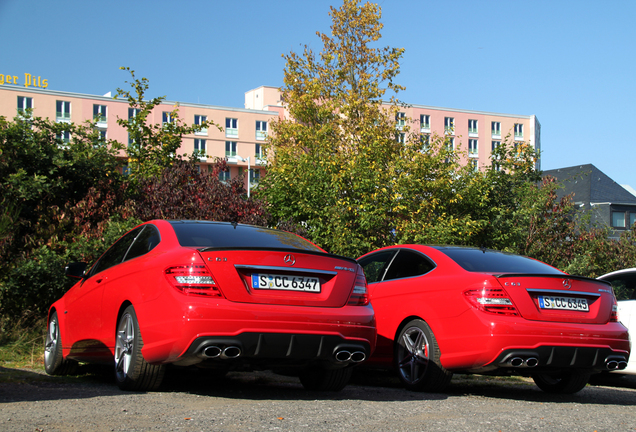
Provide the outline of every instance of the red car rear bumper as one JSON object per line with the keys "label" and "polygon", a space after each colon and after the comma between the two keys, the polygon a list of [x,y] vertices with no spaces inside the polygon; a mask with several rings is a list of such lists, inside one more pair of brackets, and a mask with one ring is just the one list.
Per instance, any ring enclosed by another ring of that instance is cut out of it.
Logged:
{"label": "red car rear bumper", "polygon": [[528,357],[537,355],[537,368],[562,367],[566,363],[572,367],[589,368],[601,370],[605,369],[605,361],[608,356],[628,358],[630,349],[627,329],[617,321],[604,324],[583,324],[561,323],[556,327],[553,322],[530,321],[517,317],[505,317],[486,314],[476,311],[469,311],[473,316],[468,326],[466,320],[461,320],[464,325],[463,331],[451,330],[457,320],[445,323],[444,336],[439,338],[442,365],[449,370],[464,370],[472,372],[486,371],[508,366],[511,357],[507,354],[517,352],[526,353]]}
{"label": "red car rear bumper", "polygon": [[[207,347],[218,346],[222,349],[229,346],[239,346],[241,359],[251,359],[257,362],[276,361],[280,359],[294,360],[299,363],[308,361],[323,360],[338,363],[334,356],[337,350],[362,351],[367,359],[375,349],[376,335],[374,312],[371,306],[347,306],[339,308],[322,308],[299,306],[281,306],[230,302],[224,299],[195,298],[177,295],[169,308],[157,314],[158,305],[171,304],[164,301],[152,302],[136,306],[141,331],[144,341],[142,352],[146,361],[153,363],[193,364],[207,359],[203,352]],[[226,359],[219,355],[218,360]]]}

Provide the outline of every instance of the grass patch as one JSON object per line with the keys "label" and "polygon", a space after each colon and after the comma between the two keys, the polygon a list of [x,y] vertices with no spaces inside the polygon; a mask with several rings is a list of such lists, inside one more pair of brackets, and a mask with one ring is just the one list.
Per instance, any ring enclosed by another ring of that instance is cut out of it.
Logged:
{"label": "grass patch", "polygon": [[46,318],[35,319],[31,316],[26,315],[17,320],[12,320],[4,316],[0,317],[0,366],[15,368],[27,368],[43,370],[44,366],[44,346],[47,322]]}

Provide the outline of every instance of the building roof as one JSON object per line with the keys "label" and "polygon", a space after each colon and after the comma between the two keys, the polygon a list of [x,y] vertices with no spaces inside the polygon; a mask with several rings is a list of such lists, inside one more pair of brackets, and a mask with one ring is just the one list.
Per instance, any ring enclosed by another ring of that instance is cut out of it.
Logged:
{"label": "building roof", "polygon": [[631,205],[636,205],[636,196],[610,178],[592,164],[588,164],[544,171],[543,176],[549,175],[556,178],[560,183],[564,185],[564,189],[560,195],[574,192],[574,201],[577,203],[582,203],[598,204],[602,203],[618,205],[622,204]]}

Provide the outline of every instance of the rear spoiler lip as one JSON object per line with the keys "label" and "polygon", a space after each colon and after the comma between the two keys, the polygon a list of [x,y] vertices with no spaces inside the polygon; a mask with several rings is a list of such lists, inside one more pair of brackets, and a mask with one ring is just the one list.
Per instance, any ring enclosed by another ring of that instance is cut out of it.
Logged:
{"label": "rear spoiler lip", "polygon": [[565,274],[548,274],[516,273],[500,273],[492,275],[497,278],[522,277],[544,277],[551,278],[568,279],[584,281],[602,283],[611,286],[611,283],[607,281],[581,276]]}
{"label": "rear spoiler lip", "polygon": [[352,258],[321,251],[316,251],[292,248],[277,248],[255,247],[205,247],[196,249],[201,253],[220,251],[261,251],[284,252],[296,254],[305,254],[329,257],[348,261],[357,264],[356,260]]}

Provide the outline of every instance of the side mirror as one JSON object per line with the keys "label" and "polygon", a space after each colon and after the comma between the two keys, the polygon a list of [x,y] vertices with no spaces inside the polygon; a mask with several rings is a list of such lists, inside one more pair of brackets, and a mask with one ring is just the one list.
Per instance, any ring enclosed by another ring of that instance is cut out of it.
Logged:
{"label": "side mirror", "polygon": [[74,262],[76,263],[71,263],[66,266],[65,271],[65,275],[72,278],[79,279],[83,278],[87,267],[87,263],[83,262]]}

